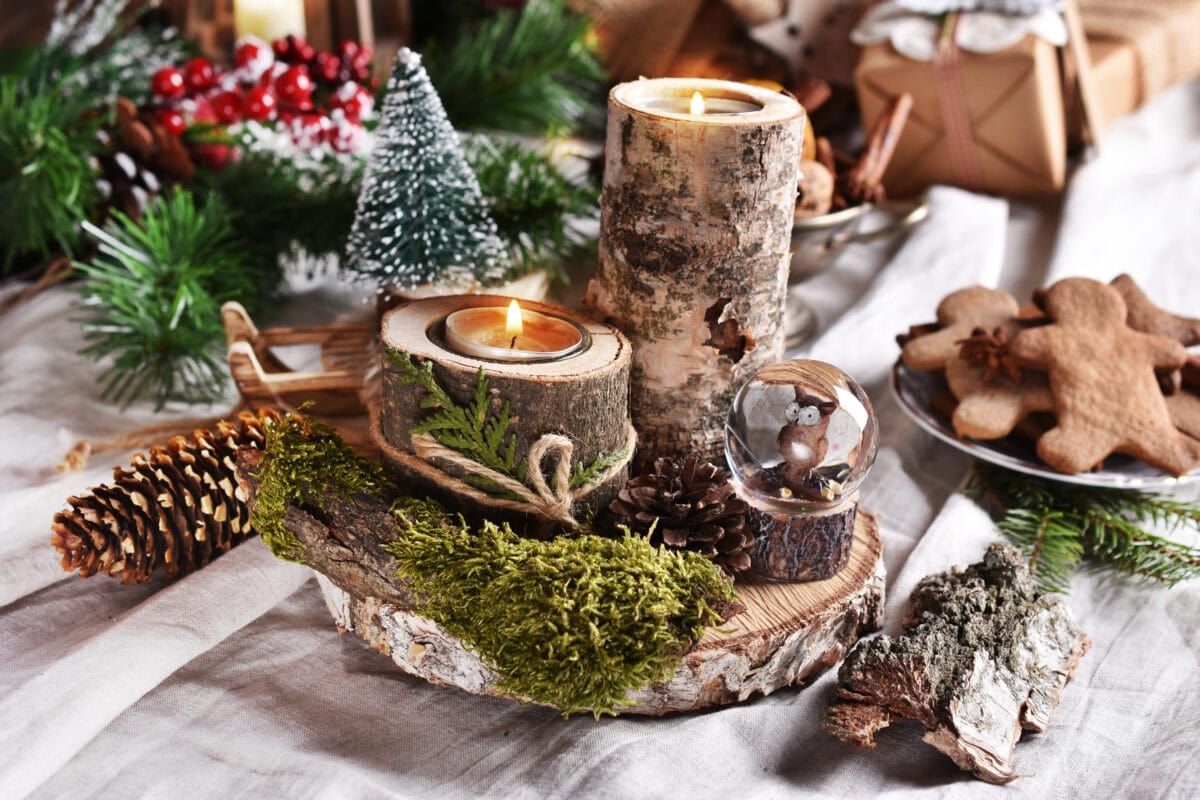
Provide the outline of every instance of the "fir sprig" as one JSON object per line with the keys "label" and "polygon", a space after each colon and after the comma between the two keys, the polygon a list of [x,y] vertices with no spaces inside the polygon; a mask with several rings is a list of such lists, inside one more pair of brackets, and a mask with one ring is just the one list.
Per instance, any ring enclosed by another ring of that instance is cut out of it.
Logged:
{"label": "fir sprig", "polygon": [[1000,509],[999,529],[1025,552],[1032,572],[1042,587],[1057,592],[1067,591],[1071,574],[1082,565],[1109,569],[1153,583],[1169,585],[1200,576],[1200,547],[1186,545],[1147,530],[1147,526],[1156,526],[1172,534],[1187,528],[1200,528],[1200,507],[1159,494],[1134,490],[1113,490],[1045,480],[988,465],[978,465],[970,489],[974,495]]}
{"label": "fir sprig", "polygon": [[599,108],[604,73],[586,40],[589,23],[586,17],[567,8],[564,0],[530,0],[519,11],[505,9],[488,18],[467,24],[444,50],[433,43],[425,46],[426,67],[454,126],[460,130],[500,130],[533,135],[561,134],[575,129],[592,108]]}
{"label": "fir sprig", "polygon": [[488,137],[476,136],[468,140],[465,150],[467,158],[477,177],[501,236],[508,248],[512,273],[522,273],[538,268],[546,269],[559,280],[566,280],[565,266],[569,263],[588,257],[594,248],[595,240],[585,226],[599,217],[598,192],[593,185],[575,183],[565,177],[546,156],[512,141],[496,141]]}
{"label": "fir sprig", "polygon": [[228,211],[215,196],[197,206],[191,193],[178,189],[151,202],[140,220],[135,221],[115,210],[104,230],[88,224],[84,227],[99,242],[99,254],[89,262],[75,264],[86,277],[80,289],[84,304],[93,314],[86,324],[84,354],[113,360],[102,376],[104,397],[126,404],[146,393],[160,409],[168,400],[202,401],[218,398],[228,381],[225,362],[218,343],[222,341],[221,303],[234,299],[248,302],[257,295],[247,277],[243,255],[233,234]]}

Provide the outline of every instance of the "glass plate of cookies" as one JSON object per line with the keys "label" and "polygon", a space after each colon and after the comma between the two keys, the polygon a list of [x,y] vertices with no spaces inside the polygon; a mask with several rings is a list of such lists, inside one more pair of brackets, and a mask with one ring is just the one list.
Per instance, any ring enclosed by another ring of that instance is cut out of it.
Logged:
{"label": "glass plate of cookies", "polygon": [[1155,491],[1200,481],[1200,468],[1177,478],[1129,456],[1114,454],[1105,459],[1100,469],[1067,475],[1054,470],[1039,459],[1036,449],[1037,437],[1055,424],[1051,415],[1032,414],[1008,436],[990,441],[959,437],[952,426],[950,416],[956,402],[943,376],[936,372],[910,368],[898,360],[892,371],[892,390],[905,414],[925,431],[960,451],[998,466],[1046,479],[1082,485]]}

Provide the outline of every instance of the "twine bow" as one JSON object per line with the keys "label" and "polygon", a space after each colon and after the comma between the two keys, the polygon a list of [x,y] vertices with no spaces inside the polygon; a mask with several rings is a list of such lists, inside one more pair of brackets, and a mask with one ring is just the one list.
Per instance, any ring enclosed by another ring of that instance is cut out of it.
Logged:
{"label": "twine bow", "polygon": [[[628,428],[623,457],[614,463],[592,482],[572,490],[570,484],[574,443],[566,436],[550,433],[543,435],[532,444],[526,457],[527,473],[532,489],[511,476],[490,468],[440,443],[428,433],[411,436],[413,454],[403,451],[393,445],[383,436],[377,415],[372,413],[372,438],[388,458],[455,492],[466,496],[486,506],[535,514],[573,528],[579,525],[572,513],[572,506],[627,465],[632,457],[636,441],[636,433],[631,424]],[[466,474],[489,481],[519,499],[497,497],[439,468],[434,461],[457,467]],[[541,464],[547,456],[557,457],[551,481],[547,481]]]}

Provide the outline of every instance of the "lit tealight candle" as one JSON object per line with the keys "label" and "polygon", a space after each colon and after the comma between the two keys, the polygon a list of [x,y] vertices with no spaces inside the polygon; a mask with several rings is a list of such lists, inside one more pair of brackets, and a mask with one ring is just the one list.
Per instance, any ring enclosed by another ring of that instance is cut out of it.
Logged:
{"label": "lit tealight candle", "polygon": [[689,96],[682,92],[641,99],[637,106],[647,111],[686,114],[694,116],[720,116],[746,114],[761,111],[764,106],[749,99],[724,96],[707,96],[695,89]]}
{"label": "lit tealight candle", "polygon": [[445,342],[449,349],[457,353],[487,360],[511,362],[535,362],[561,360],[573,356],[585,349],[584,332],[572,322],[556,316],[521,308],[515,299],[507,307],[491,306],[467,308],[452,312],[445,320]]}

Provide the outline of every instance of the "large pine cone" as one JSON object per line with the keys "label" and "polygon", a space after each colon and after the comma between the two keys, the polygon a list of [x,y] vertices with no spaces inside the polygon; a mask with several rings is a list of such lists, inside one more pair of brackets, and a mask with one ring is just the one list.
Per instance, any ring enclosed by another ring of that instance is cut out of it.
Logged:
{"label": "large pine cone", "polygon": [[235,452],[241,447],[264,448],[266,421],[281,419],[275,410],[265,409],[256,414],[247,412],[239,415],[237,422],[219,421],[215,431],[197,430],[190,439],[180,436],[133,458],[130,468],[115,467],[113,483],[93,488],[87,496],[68,498],[70,509],[59,512],[54,518],[52,544],[62,554],[62,569],[88,577],[99,572],[121,577],[123,583],[146,582],[157,569],[164,580],[193,572],[253,534],[246,499],[236,480]]}
{"label": "large pine cone", "polygon": [[652,542],[673,548],[700,552],[731,573],[748,570],[753,539],[746,527],[747,504],[736,495],[727,473],[708,463],[700,463],[694,456],[679,460],[663,458],[656,460],[653,471],[631,479],[609,506],[615,522],[636,532],[645,533],[654,527]]}

